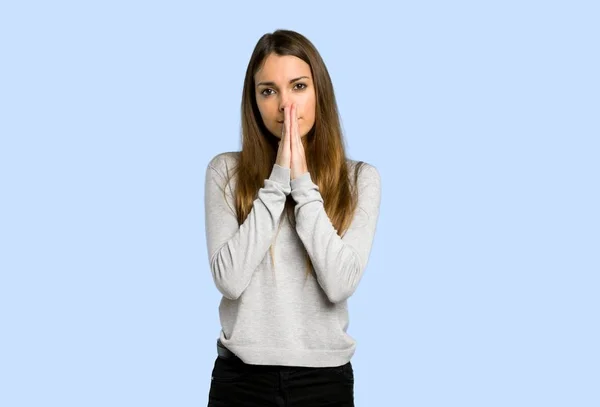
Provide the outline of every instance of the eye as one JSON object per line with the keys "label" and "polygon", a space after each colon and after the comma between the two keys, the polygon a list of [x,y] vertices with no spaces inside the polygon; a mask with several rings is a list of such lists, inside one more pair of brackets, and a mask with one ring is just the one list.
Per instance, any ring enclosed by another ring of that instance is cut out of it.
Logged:
{"label": "eye", "polygon": [[[303,83],[295,83],[297,84],[293,87],[299,90],[303,90],[307,88],[307,85]],[[260,93],[262,96],[267,97],[271,95],[273,94],[271,93],[266,93],[264,92],[273,91],[273,89],[269,88],[267,88],[260,92]],[[300,85],[301,86],[299,89],[296,87]]]}

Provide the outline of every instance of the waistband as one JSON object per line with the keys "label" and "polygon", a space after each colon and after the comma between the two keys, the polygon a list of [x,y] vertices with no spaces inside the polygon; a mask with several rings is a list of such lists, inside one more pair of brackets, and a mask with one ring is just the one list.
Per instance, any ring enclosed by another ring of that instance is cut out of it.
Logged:
{"label": "waistband", "polygon": [[218,356],[224,359],[239,359],[234,353],[224,346],[220,340],[221,339],[217,339],[217,352]]}

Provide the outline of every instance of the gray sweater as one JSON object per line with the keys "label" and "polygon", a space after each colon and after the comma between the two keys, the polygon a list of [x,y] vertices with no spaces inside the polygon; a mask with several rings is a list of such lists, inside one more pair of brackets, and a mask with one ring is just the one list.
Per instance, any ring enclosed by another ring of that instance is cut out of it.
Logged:
{"label": "gray sweater", "polygon": [[[355,351],[356,341],[346,332],[349,325],[347,299],[354,293],[367,265],[377,224],[381,195],[380,177],[376,167],[366,164],[359,173],[358,182],[359,201],[351,226],[341,238],[327,216],[318,186],[314,184],[309,173],[290,181],[290,169],[274,164],[271,174],[259,191],[248,216],[240,227],[237,221],[233,194],[236,184],[236,177],[225,187],[225,179],[237,162],[240,152],[226,152],[216,155],[208,164],[205,181],[205,217],[207,250],[211,272],[216,286],[223,296],[219,306],[221,328],[219,340],[247,364],[320,367],[339,366],[349,362]],[[286,198],[290,194],[295,202],[294,215],[291,224],[284,210]],[[305,249],[315,270],[316,279],[311,275],[306,279]],[[348,159],[350,182],[354,181],[354,167],[356,161]],[[268,249],[274,244],[274,260]]]}

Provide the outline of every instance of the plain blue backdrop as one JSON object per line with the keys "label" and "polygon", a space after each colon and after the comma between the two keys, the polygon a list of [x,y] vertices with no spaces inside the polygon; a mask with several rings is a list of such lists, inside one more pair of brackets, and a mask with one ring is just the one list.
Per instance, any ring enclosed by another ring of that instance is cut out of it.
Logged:
{"label": "plain blue backdrop", "polygon": [[354,357],[356,406],[512,406],[600,406],[600,196],[599,6],[591,1],[324,2],[72,1],[3,2],[0,6],[0,406],[38,406],[206,406],[219,326],[217,309],[220,298],[209,271],[204,230],[204,176],[207,163],[216,153],[240,150],[240,103],[244,72],[259,36],[281,27],[307,35],[324,58],[335,86],[349,156],[376,165],[382,177],[381,213],[368,267],[356,293],[350,298],[350,333],[359,343]]}

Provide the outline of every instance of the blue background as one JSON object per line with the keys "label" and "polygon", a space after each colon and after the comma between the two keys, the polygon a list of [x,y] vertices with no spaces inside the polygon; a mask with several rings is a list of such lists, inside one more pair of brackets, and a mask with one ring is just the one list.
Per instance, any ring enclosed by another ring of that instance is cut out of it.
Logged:
{"label": "blue background", "polygon": [[217,153],[240,149],[240,101],[244,74],[252,49],[261,35],[281,27],[301,32],[317,46],[332,76],[350,157],[374,164],[382,174],[382,202],[377,234],[365,276],[350,302],[350,332],[359,344],[354,358],[356,406],[600,406],[599,298],[600,278],[600,154],[599,7],[592,1],[528,1],[316,2],[87,1],[3,2],[0,8],[0,244],[0,406],[206,406],[219,326],[217,309],[220,297],[209,272],[204,231],[204,178],[207,162]]}

